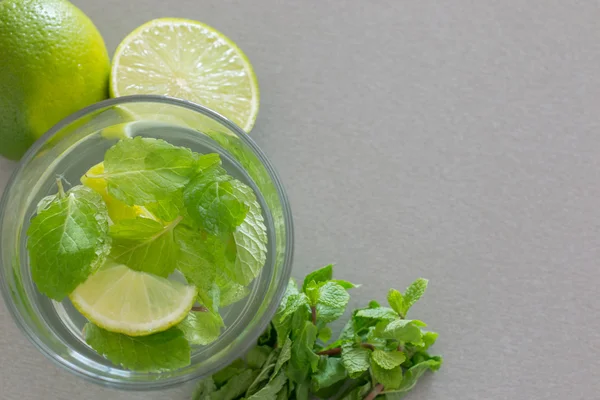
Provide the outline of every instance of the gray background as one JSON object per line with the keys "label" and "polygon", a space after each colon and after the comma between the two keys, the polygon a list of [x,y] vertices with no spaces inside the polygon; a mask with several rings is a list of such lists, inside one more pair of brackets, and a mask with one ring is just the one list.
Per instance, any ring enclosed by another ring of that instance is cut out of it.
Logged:
{"label": "gray background", "polygon": [[[430,278],[430,291],[413,312],[442,334],[435,350],[446,357],[443,370],[427,377],[409,399],[600,399],[600,305],[595,296],[600,282],[598,259],[600,241],[600,7],[598,1],[554,0],[353,1],[107,0],[76,0],[104,34],[110,52],[135,27],[154,17],[179,16],[202,20],[229,35],[249,56],[261,81],[262,107],[252,135],[278,169],[290,195],[296,224],[295,277],[327,262],[336,262],[338,277],[364,284],[355,293],[351,306],[357,306],[374,297],[382,301],[389,286],[402,288],[418,275]],[[189,399],[191,385],[149,394],[112,391],[81,381],[51,364],[24,339],[2,305],[0,309],[0,398],[11,400],[46,399]],[[4,186],[15,164],[0,160],[0,189]]]}

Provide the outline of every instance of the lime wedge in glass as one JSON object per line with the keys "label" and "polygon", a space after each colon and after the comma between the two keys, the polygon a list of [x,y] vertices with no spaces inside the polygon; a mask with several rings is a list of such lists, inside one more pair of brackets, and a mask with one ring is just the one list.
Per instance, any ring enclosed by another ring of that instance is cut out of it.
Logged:
{"label": "lime wedge in glass", "polygon": [[146,273],[133,270],[124,265],[112,264],[103,267],[75,289],[70,298],[75,307],[91,322],[104,329],[132,336],[140,336],[163,331],[181,322],[186,316],[195,302],[197,291],[195,287]]}
{"label": "lime wedge in glass", "polygon": [[249,60],[236,44],[219,32],[209,26],[192,20],[168,18],[163,18],[150,21],[139,27],[127,36],[118,47],[113,58],[110,86],[112,97],[140,94],[168,95],[201,104],[221,114],[235,123],[247,132],[252,129],[259,109],[259,91],[257,79]]}

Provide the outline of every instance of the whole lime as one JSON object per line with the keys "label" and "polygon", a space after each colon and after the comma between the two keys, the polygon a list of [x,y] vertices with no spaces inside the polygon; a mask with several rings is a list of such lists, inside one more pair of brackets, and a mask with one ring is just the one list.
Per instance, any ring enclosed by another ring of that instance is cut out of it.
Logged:
{"label": "whole lime", "polygon": [[107,98],[110,66],[108,54],[102,37],[92,22],[82,11],[66,0],[1,0],[0,5],[0,154],[11,159],[19,159],[32,143],[61,119],[86,106]]}

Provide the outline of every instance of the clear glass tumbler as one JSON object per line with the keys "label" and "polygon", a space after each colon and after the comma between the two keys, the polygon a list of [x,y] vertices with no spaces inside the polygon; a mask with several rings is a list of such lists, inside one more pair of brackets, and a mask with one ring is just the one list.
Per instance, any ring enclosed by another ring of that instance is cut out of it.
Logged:
{"label": "clear glass tumbler", "polygon": [[[293,231],[291,211],[284,191],[276,172],[256,144],[238,127],[213,111],[189,102],[161,96],[131,96],[103,101],[80,111],[62,121],[36,142],[23,158],[8,184],[0,203],[0,273],[2,294],[8,307],[22,331],[48,358],[72,372],[94,382],[120,388],[141,390],[162,388],[211,374],[230,363],[251,346],[266,327],[276,310],[290,276],[293,251]],[[26,243],[26,232],[39,200],[47,195],[56,193],[55,178],[62,177],[67,187],[79,184],[79,179],[89,167],[101,161],[106,150],[120,138],[139,135],[164,139],[175,145],[184,146],[201,153],[219,152],[228,172],[252,186],[262,207],[269,240],[267,261],[259,277],[255,279],[246,298],[222,310],[226,328],[218,340],[210,345],[193,348],[191,366],[167,373],[141,373],[117,367],[91,349],[83,340],[82,329],[86,321],[67,300],[55,302],[40,294],[31,279]]]}

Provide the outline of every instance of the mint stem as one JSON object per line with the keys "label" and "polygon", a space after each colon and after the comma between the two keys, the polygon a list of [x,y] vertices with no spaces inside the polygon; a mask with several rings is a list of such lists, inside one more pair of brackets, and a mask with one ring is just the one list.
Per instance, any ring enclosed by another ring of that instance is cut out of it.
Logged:
{"label": "mint stem", "polygon": [[65,196],[65,192],[63,187],[61,178],[58,178],[57,177],[56,182],[58,189],[59,198],[63,198]]}
{"label": "mint stem", "polygon": [[202,305],[200,306],[194,306],[190,309],[193,311],[200,312],[207,312],[209,311],[208,308]]}
{"label": "mint stem", "polygon": [[337,348],[330,349],[321,351],[316,353],[318,355],[336,355],[341,354],[342,350],[341,347],[337,347]]}
{"label": "mint stem", "polygon": [[317,323],[316,322],[317,317],[316,312],[316,308],[315,306],[311,306],[312,322],[315,327]]}
{"label": "mint stem", "polygon": [[375,350],[375,348],[372,344],[366,343],[361,343],[361,347],[369,349],[373,351]]}
{"label": "mint stem", "polygon": [[373,388],[373,390],[363,399],[366,400],[373,400],[384,390],[384,386],[380,383]]}

